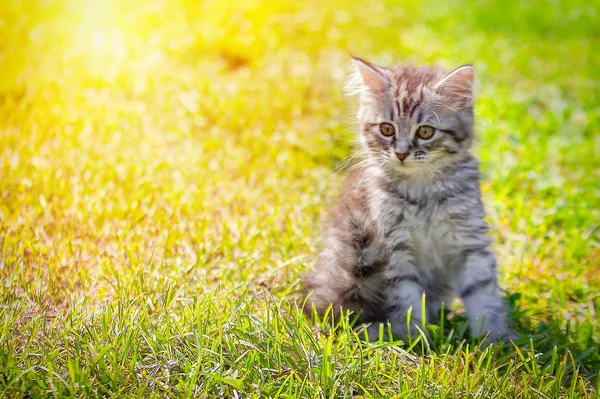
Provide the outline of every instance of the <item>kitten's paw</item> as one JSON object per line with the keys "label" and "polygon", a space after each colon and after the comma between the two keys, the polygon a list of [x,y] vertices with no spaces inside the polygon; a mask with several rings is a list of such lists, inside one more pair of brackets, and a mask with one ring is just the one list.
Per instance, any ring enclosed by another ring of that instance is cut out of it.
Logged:
{"label": "kitten's paw", "polygon": [[427,332],[419,325],[413,323],[410,328],[410,333],[408,328],[403,323],[393,324],[388,323],[374,322],[369,325],[363,326],[358,332],[361,339],[367,340],[370,342],[375,342],[381,340],[386,342],[390,342],[399,339],[407,340],[409,341],[414,340],[422,335],[421,330],[429,342],[430,338]]}
{"label": "kitten's paw", "polygon": [[394,337],[390,337],[389,328],[389,323],[374,322],[369,325],[362,326],[358,333],[359,337],[363,340],[370,342],[375,342],[380,340],[385,341],[389,341]]}
{"label": "kitten's paw", "polygon": [[485,336],[484,343],[489,344],[496,342],[506,342],[513,341],[519,338],[518,334],[513,330],[507,327],[502,327],[504,328],[494,329],[490,330]]}
{"label": "kitten's paw", "polygon": [[518,339],[520,337],[519,336],[515,331],[510,328],[506,327],[506,328],[503,332],[499,334],[499,340],[506,342],[510,341],[514,341]]}
{"label": "kitten's paw", "polygon": [[413,341],[420,337],[424,337],[427,341],[431,342],[431,340],[427,330],[419,320],[412,320],[410,324],[407,323],[405,318],[401,318],[395,321],[392,321],[392,334],[405,340],[409,342]]}

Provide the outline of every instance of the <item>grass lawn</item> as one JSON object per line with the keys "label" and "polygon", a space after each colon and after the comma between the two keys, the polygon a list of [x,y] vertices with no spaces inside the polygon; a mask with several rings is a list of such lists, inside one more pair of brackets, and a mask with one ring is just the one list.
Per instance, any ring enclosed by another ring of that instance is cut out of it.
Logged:
{"label": "grass lawn", "polygon": [[[587,1],[407,1],[203,1],[3,0],[0,5],[0,397],[198,397],[599,398],[600,384],[600,3]],[[478,153],[486,176],[483,191],[513,328],[522,336],[516,342],[483,347],[465,334],[466,325],[459,308],[430,330],[432,341],[364,343],[347,325],[310,324],[298,310],[302,276],[314,263],[327,210],[337,195],[352,148],[355,99],[343,97],[342,88],[350,66],[350,53],[387,65],[397,62],[453,67],[474,62],[480,83],[477,111]]]}

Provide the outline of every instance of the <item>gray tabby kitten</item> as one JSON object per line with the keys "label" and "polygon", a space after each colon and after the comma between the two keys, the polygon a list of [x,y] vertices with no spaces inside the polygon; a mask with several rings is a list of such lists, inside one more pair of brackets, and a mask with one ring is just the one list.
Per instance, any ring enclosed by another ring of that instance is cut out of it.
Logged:
{"label": "gray tabby kitten", "polygon": [[[473,335],[479,337],[489,333],[488,338],[511,338],[515,335],[507,326],[504,304],[499,295],[495,257],[491,250],[484,210],[480,196],[478,162],[469,152],[474,139],[474,68],[468,64],[450,73],[435,69],[406,67],[382,68],[359,58],[353,58],[356,71],[352,94],[359,94],[360,154],[363,160],[349,176],[338,202],[333,208],[324,242],[315,270],[306,281],[310,293],[304,310],[309,314],[313,306],[321,317],[332,304],[334,315],[339,316],[341,309],[353,311],[361,323],[372,323],[368,328],[369,340],[379,336],[379,323],[390,322],[393,335],[406,335],[409,328],[413,336],[422,325],[422,314],[430,321],[435,321],[443,302],[448,307],[457,293],[463,299]],[[422,309],[422,294],[426,295],[426,309]],[[410,328],[406,317],[411,308]]]}

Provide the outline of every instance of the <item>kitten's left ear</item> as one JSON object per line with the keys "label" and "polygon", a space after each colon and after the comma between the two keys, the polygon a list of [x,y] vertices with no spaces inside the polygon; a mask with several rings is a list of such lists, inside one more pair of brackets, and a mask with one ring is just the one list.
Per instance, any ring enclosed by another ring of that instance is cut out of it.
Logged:
{"label": "kitten's left ear", "polygon": [[464,106],[472,104],[474,96],[474,90],[475,72],[472,65],[465,65],[457,69],[450,73],[439,82],[438,82],[434,88],[437,93],[444,97],[448,98],[453,102],[460,106]]}
{"label": "kitten's left ear", "polygon": [[[365,90],[373,94],[380,94],[389,89],[390,83],[382,70],[373,64],[361,58],[352,56],[352,60],[355,67],[358,80]],[[359,88],[356,92],[362,92]]]}

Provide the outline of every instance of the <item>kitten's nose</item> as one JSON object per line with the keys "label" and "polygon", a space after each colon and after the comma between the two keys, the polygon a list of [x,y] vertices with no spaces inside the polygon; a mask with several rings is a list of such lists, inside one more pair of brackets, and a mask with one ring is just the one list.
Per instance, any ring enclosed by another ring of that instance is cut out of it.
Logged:
{"label": "kitten's nose", "polygon": [[400,161],[404,161],[408,156],[411,153],[396,153],[397,156]]}

